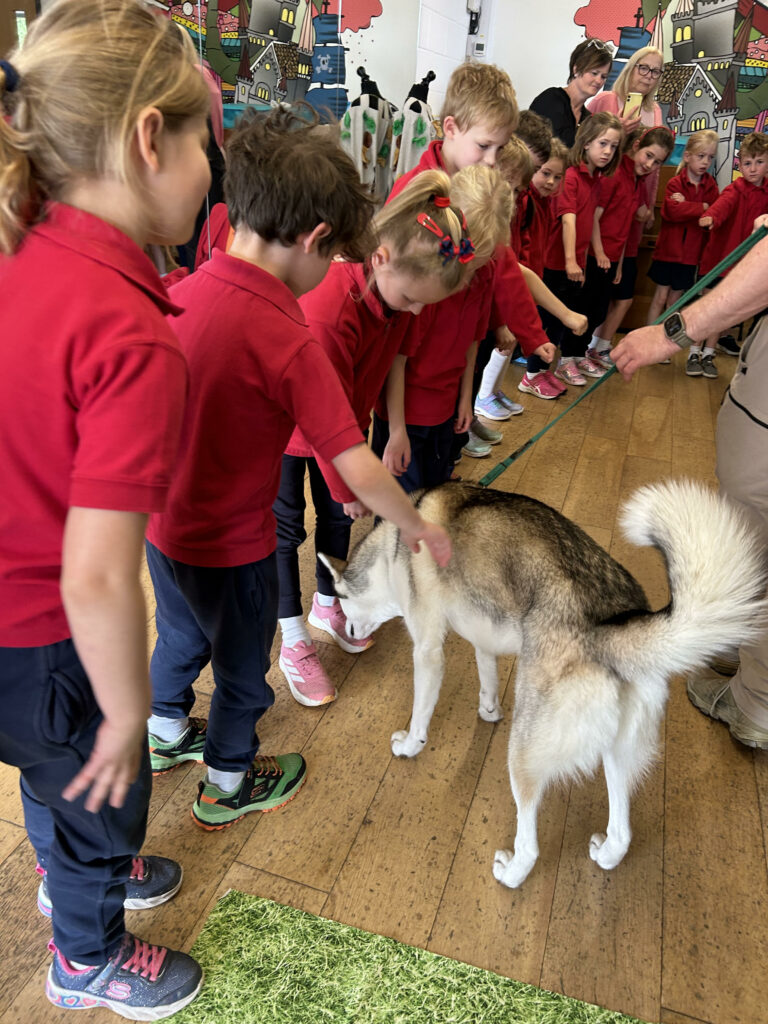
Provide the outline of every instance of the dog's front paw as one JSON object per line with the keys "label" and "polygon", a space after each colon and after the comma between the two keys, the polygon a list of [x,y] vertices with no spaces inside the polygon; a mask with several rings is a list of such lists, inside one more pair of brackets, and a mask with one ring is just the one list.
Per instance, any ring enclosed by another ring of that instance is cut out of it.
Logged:
{"label": "dog's front paw", "polygon": [[517,888],[525,881],[535,862],[535,857],[531,860],[514,854],[509,850],[496,850],[493,866],[493,874],[495,879],[509,888]]}
{"label": "dog's front paw", "polygon": [[629,844],[620,844],[610,841],[605,834],[597,833],[590,838],[589,852],[592,860],[605,870],[610,870],[616,867],[625,856]]}
{"label": "dog's front paw", "polygon": [[503,712],[500,704],[498,701],[489,706],[484,706],[482,702],[480,703],[478,711],[479,717],[486,722],[497,722],[503,719]]}
{"label": "dog's front paw", "polygon": [[397,756],[414,757],[422,750],[427,740],[419,740],[406,731],[398,731],[392,734],[391,741],[391,748],[394,755]]}

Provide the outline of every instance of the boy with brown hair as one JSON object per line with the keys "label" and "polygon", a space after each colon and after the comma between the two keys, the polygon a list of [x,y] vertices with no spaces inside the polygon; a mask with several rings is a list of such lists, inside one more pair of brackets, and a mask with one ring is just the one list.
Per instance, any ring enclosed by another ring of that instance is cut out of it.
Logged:
{"label": "boy with brown hair", "polygon": [[[297,299],[320,283],[336,253],[358,258],[372,249],[369,227],[372,209],[351,161],[327,131],[318,129],[295,112],[278,109],[247,121],[229,141],[225,190],[234,236],[228,252],[214,250],[211,260],[169,292],[184,310],[175,326],[189,368],[190,387],[177,468],[164,513],[150,517],[147,558],[157,599],[158,640],[151,661],[153,700],[149,726],[152,769],[160,774],[188,760],[204,761],[209,768],[192,809],[192,818],[205,829],[222,829],[249,812],[270,810],[291,801],[305,780],[306,765],[300,754],[262,757],[254,725],[275,700],[266,676],[277,619],[276,527],[272,507],[279,487],[282,455],[296,423],[319,456],[331,462],[344,481],[368,507],[399,525],[403,541],[417,551],[422,540],[441,566],[450,558],[450,541],[442,528],[424,521],[368,448],[329,357],[310,335]],[[215,687],[208,722],[188,717],[194,701],[193,682],[207,662],[212,664]]]}

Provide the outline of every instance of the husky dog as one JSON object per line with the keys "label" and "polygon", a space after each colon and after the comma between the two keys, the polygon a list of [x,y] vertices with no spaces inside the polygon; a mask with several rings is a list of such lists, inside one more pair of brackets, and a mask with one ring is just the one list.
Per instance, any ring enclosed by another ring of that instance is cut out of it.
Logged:
{"label": "husky dog", "polygon": [[765,576],[762,550],[735,508],[711,490],[691,482],[671,482],[640,488],[623,509],[622,524],[626,536],[638,545],[656,545],[666,560],[671,598],[670,605],[653,613],[639,583],[586,533],[555,510],[528,497],[452,482],[422,493],[415,500],[424,517],[443,525],[451,536],[454,556],[445,568],[439,568],[425,550],[415,555],[402,543],[395,525],[381,522],[355,547],[347,564],[320,556],[332,572],[350,635],[367,636],[388,619],[402,615],[414,645],[414,701],[410,729],[392,734],[392,753],[412,757],[423,749],[443,678],[443,641],[449,627],[474,645],[480,681],[479,716],[489,722],[501,720],[496,657],[517,653],[515,702],[507,762],[518,817],[514,851],[497,850],[493,867],[495,879],[514,889],[524,881],[538,858],[537,807],[549,783],[594,771],[602,760],[609,796],[608,832],[591,836],[589,856],[604,869],[615,868],[630,846],[629,797],[652,763],[671,676],[705,664],[711,656],[732,650],[752,635],[764,613]]}

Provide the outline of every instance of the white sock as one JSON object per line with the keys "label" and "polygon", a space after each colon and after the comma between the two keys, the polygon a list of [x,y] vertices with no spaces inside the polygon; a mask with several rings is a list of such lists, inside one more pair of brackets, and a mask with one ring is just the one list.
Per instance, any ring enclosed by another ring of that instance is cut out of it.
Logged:
{"label": "white sock", "polygon": [[559,361],[559,366],[564,366],[569,363],[575,363],[575,357],[561,357]]}
{"label": "white sock", "polygon": [[95,970],[99,965],[90,965],[82,964],[78,962],[71,960],[67,960],[70,966],[77,970]]}
{"label": "white sock", "polygon": [[689,351],[691,355],[701,355],[702,351],[701,346],[697,345],[691,345]]}
{"label": "white sock", "polygon": [[334,595],[326,595],[316,592],[314,596],[318,604],[322,607],[332,607],[337,599]]}
{"label": "white sock", "polygon": [[302,615],[293,617],[281,618],[279,620],[282,632],[282,644],[287,647],[291,648],[296,646],[299,642],[303,641],[308,644],[312,641]]}
{"label": "white sock", "polygon": [[610,351],[611,347],[611,341],[598,336],[597,334],[593,334],[589,347],[599,353],[606,351]]}
{"label": "white sock", "polygon": [[478,399],[485,400],[492,396],[495,392],[509,363],[510,357],[510,353],[502,353],[494,349],[484,370],[481,385],[478,392]]}
{"label": "white sock", "polygon": [[533,380],[544,372],[546,372],[541,370],[533,372],[526,369],[526,375],[529,380]]}
{"label": "white sock", "polygon": [[703,357],[710,356],[714,356],[715,352],[715,348],[709,347],[704,347],[704,348],[702,353]]}
{"label": "white sock", "polygon": [[216,786],[225,793],[231,793],[239,787],[245,776],[245,771],[228,772],[208,768],[207,775],[207,781]]}
{"label": "white sock", "polygon": [[187,730],[189,726],[189,721],[188,717],[178,718],[168,718],[157,716],[153,714],[148,720],[148,730],[150,734],[165,743],[171,743],[181,738]]}

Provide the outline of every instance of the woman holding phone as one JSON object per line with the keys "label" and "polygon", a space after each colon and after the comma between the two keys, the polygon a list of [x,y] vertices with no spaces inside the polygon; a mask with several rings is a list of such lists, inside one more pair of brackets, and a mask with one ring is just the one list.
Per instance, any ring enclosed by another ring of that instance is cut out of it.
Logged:
{"label": "woman holding phone", "polygon": [[591,114],[606,111],[619,117],[626,134],[641,126],[648,128],[657,127],[663,124],[662,110],[655,100],[663,71],[663,54],[658,48],[647,46],[636,51],[627,62],[610,91],[604,90],[586,103]]}

